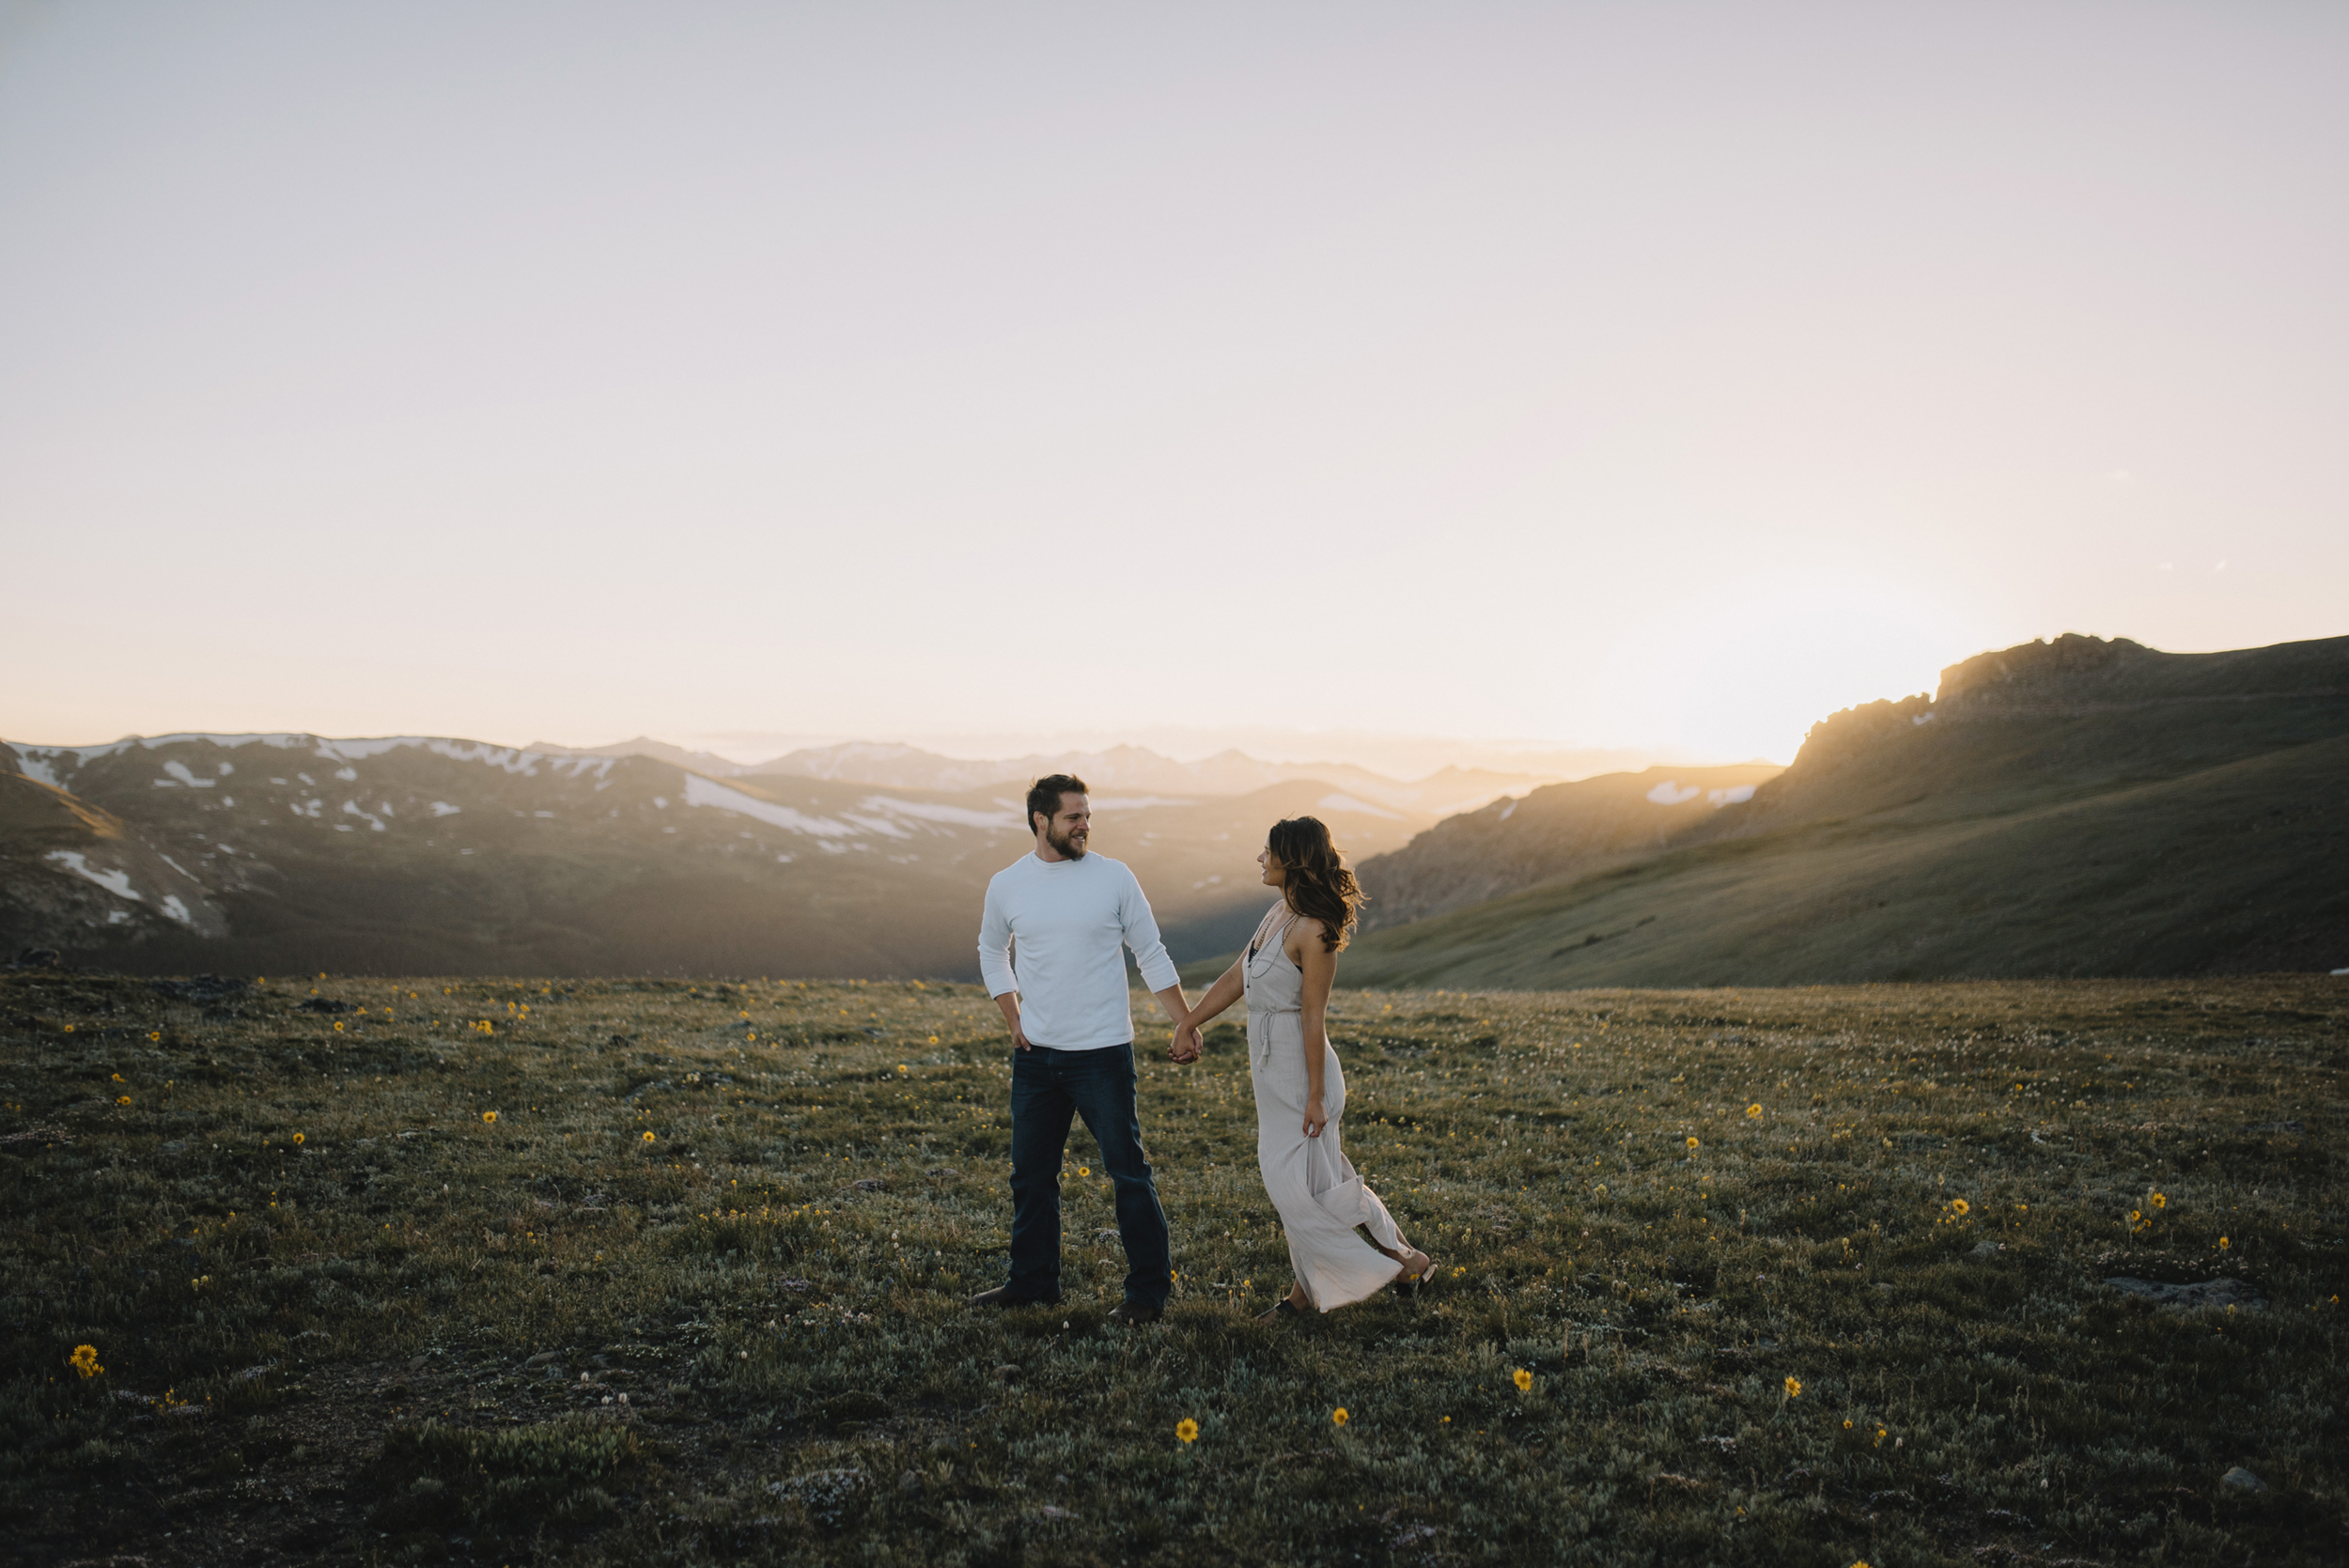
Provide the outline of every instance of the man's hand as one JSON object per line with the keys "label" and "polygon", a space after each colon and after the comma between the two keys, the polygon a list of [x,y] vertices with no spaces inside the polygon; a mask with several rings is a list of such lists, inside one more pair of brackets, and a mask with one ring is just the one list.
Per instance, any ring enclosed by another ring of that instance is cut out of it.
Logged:
{"label": "man's hand", "polygon": [[1172,1036],[1169,1054],[1172,1061],[1179,1064],[1190,1064],[1197,1062],[1202,1055],[1203,1046],[1200,1032],[1195,1026],[1185,1024],[1177,1026]]}
{"label": "man's hand", "polygon": [[1012,1033],[1016,1049],[1026,1050],[1034,1048],[1025,1034],[1018,993],[1007,992],[994,998]]}

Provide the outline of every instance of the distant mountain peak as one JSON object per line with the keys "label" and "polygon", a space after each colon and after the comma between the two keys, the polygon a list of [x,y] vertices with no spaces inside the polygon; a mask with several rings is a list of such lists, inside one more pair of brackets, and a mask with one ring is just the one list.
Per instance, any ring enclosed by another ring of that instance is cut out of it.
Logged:
{"label": "distant mountain peak", "polygon": [[524,751],[552,756],[648,757],[708,775],[724,777],[750,771],[748,767],[713,753],[689,749],[641,735],[630,739],[599,747],[572,748],[543,741],[533,741]]}

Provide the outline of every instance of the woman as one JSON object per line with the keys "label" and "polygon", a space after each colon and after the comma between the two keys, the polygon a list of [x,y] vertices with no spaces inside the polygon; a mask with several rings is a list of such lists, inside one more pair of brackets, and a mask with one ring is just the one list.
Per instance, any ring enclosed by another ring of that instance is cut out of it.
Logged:
{"label": "woman", "polygon": [[1269,1322],[1313,1306],[1324,1312],[1367,1297],[1400,1276],[1412,1284],[1429,1276],[1431,1259],[1406,1243],[1385,1205],[1363,1183],[1343,1153],[1339,1133],[1345,1104],[1345,1078],[1326,1033],[1325,1016],[1339,951],[1347,943],[1363,896],[1351,872],[1344,867],[1324,823],[1308,815],[1275,823],[1258,858],[1264,883],[1281,892],[1242,957],[1215,983],[1174,1033],[1176,1060],[1196,1058],[1196,1030],[1245,996],[1251,1072],[1258,1111],[1258,1148],[1261,1172],[1287,1235],[1295,1277],[1290,1293],[1259,1319]]}

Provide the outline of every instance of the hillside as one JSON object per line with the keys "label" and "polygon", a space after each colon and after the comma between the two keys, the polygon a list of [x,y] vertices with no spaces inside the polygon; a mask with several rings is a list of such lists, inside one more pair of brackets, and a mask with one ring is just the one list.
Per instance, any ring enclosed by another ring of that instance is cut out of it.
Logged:
{"label": "hillside", "polygon": [[[2339,785],[2349,773],[2349,638],[2203,655],[2165,654],[2127,641],[2070,636],[1981,656],[1946,670],[1937,693],[1847,709],[1814,726],[1794,764],[1742,801],[1703,813],[1647,849],[1571,853],[1577,843],[1604,841],[1606,821],[1643,775],[1539,790],[1505,817],[1501,807],[1445,823],[1400,852],[1365,861],[1361,873],[1374,899],[1438,913],[1374,928],[1348,953],[1347,984],[1531,987],[2235,972],[2349,966],[2349,815]],[[1515,879],[1518,890],[1463,908],[1458,893]]]}
{"label": "hillside", "polygon": [[[652,756],[555,755],[452,739],[183,735],[72,749],[0,746],[0,957],[28,947],[60,950],[71,963],[139,972],[521,972],[970,977],[975,973],[975,924],[987,877],[1027,848],[1017,791],[943,793],[792,777],[710,778]],[[1239,939],[1262,908],[1252,858],[1270,820],[1315,810],[1365,852],[1398,846],[1435,818],[1361,802],[1318,781],[1298,780],[1221,799],[1097,797],[1095,848],[1135,866],[1178,958],[1218,951]]]}
{"label": "hillside", "polygon": [[1502,798],[1480,810],[1455,816],[1362,868],[1377,883],[1375,902],[1362,913],[1362,930],[1394,926],[1654,853],[1727,807],[1743,803],[1782,769],[1770,763],[1710,768],[1655,768],[1634,773],[1617,773],[1538,789],[1521,799]]}

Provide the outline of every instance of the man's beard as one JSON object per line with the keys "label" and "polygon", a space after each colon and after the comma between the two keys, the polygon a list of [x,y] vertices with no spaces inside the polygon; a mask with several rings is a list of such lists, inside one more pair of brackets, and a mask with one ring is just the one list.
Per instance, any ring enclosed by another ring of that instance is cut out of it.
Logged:
{"label": "man's beard", "polygon": [[1089,830],[1071,829],[1066,835],[1057,834],[1048,826],[1046,836],[1048,844],[1058,853],[1070,860],[1082,859],[1085,853],[1085,844]]}

